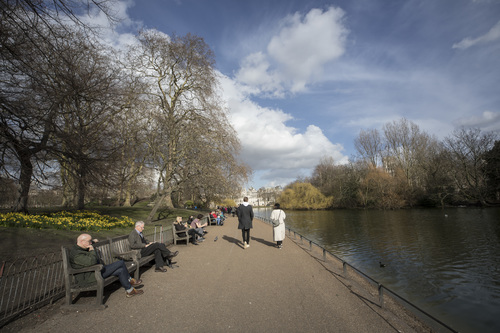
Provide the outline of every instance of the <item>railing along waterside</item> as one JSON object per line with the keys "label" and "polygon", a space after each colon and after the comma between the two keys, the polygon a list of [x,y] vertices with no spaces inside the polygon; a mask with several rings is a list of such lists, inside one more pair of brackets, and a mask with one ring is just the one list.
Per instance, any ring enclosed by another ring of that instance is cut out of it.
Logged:
{"label": "railing along waterside", "polygon": [[[323,261],[327,262],[327,255],[342,263],[342,270],[344,278],[354,278],[349,275],[349,270],[357,274],[370,284],[376,286],[378,293],[379,306],[383,308],[385,303],[384,296],[385,294],[389,295],[395,301],[423,321],[437,332],[458,332],[449,326],[417,306],[375,280],[363,272],[327,250],[322,246],[290,228],[286,226],[285,228],[289,237],[293,237],[295,239],[299,238],[302,245],[304,245],[304,241],[309,244],[309,250],[313,251],[313,245],[317,247],[322,253],[322,257]],[[257,216],[255,217],[267,223],[273,225],[270,219],[265,217]]]}

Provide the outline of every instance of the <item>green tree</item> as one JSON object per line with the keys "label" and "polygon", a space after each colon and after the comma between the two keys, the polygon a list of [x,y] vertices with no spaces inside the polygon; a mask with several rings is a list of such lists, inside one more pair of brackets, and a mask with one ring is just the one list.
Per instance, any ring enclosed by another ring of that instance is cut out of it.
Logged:
{"label": "green tree", "polygon": [[280,205],[284,208],[291,209],[325,209],[331,207],[333,202],[333,197],[326,197],[316,188],[311,183],[301,183],[297,182],[292,184],[283,191],[279,198]]}

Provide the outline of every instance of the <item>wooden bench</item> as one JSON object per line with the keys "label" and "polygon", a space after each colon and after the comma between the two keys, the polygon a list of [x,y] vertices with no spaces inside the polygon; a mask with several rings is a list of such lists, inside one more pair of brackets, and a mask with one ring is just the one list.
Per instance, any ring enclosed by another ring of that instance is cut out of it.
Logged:
{"label": "wooden bench", "polygon": [[207,225],[209,226],[213,224],[216,225],[217,223],[216,219],[212,217],[210,213],[209,213],[206,218],[207,218]]}
{"label": "wooden bench", "polygon": [[[80,292],[89,291],[96,291],[96,302],[93,306],[100,308],[105,308],[104,301],[104,287],[118,280],[118,277],[113,276],[103,279],[100,272],[103,266],[102,264],[95,265],[79,269],[72,269],[69,258],[71,248],[61,246],[65,287],[66,291],[65,296],[65,307],[76,307],[77,305],[73,303],[73,295],[77,296]],[[118,260],[124,260],[129,273],[135,270],[134,278],[138,281],[140,272],[139,268],[154,259],[154,254],[145,257],[141,257],[140,250],[131,250],[127,235],[111,238],[100,241],[94,245],[105,265],[110,264]],[[88,285],[78,285],[75,281],[75,275],[85,272],[94,272],[95,276],[96,282]]]}
{"label": "wooden bench", "polygon": [[[154,259],[154,254],[149,255],[145,257],[141,257],[141,250],[137,249],[131,249],[129,241],[128,234],[123,236],[119,236],[111,239],[111,256],[117,259],[121,259],[127,262],[132,262],[131,268],[135,270],[134,275],[134,279],[139,280],[140,272],[139,268]],[[129,272],[131,271],[129,268]]]}
{"label": "wooden bench", "polygon": [[[102,264],[95,265],[79,269],[72,269],[70,262],[70,253],[71,249],[66,247],[62,246],[62,256],[65,287],[66,291],[65,296],[65,306],[68,307],[72,306],[75,307],[80,307],[80,305],[73,304],[73,295],[77,296],[80,293],[86,291],[96,291],[96,301],[93,306],[100,308],[104,308],[107,306],[103,304],[104,298],[104,287],[118,280],[118,277],[113,276],[103,279],[100,272],[103,266]],[[78,285],[75,280],[75,275],[86,272],[94,272],[96,281],[96,283],[85,285]],[[102,259],[106,263],[106,254],[111,253],[110,244],[110,240],[105,240],[93,245],[103,254]]]}
{"label": "wooden bench", "polygon": [[188,232],[189,229],[177,231],[175,228],[175,223],[176,222],[172,223],[172,231],[173,241],[174,245],[177,245],[177,242],[180,241],[185,241],[187,246],[189,244],[190,236]]}

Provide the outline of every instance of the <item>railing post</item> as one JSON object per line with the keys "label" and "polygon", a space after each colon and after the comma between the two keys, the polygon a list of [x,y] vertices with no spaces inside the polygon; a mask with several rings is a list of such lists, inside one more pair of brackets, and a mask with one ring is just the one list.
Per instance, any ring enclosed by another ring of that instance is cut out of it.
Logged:
{"label": "railing post", "polygon": [[343,263],[343,271],[344,277],[348,278],[347,277],[347,264],[344,260]]}
{"label": "railing post", "polygon": [[383,292],[383,288],[382,284],[378,284],[379,301],[380,307],[383,307],[384,303]]}
{"label": "railing post", "polygon": [[312,251],[312,242],[310,239],[309,243],[310,247],[310,251]]}
{"label": "railing post", "polygon": [[323,248],[323,259],[326,263],[326,249]]}

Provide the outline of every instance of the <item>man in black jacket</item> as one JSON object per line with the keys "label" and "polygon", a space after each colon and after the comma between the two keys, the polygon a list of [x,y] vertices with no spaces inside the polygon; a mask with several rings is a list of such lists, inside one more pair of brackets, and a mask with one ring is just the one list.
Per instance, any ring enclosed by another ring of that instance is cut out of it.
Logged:
{"label": "man in black jacket", "polygon": [[238,222],[238,229],[242,230],[243,245],[245,249],[249,247],[250,234],[250,230],[253,226],[253,221],[254,215],[252,207],[248,202],[248,197],[244,197],[243,202],[237,209]]}

